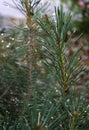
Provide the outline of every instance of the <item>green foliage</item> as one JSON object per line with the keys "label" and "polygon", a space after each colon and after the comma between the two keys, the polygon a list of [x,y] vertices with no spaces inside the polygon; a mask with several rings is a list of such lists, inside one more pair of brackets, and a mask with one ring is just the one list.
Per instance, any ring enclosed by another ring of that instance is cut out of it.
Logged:
{"label": "green foliage", "polygon": [[89,21],[89,18],[84,18],[83,20],[79,22],[75,22],[76,25],[79,31],[79,32],[83,32],[85,34],[89,34],[89,28],[88,30],[89,23],[88,25]]}
{"label": "green foliage", "polygon": [[66,54],[65,54],[68,48],[67,47],[69,43],[70,45],[69,39],[67,39],[67,32],[70,30],[71,24],[70,22],[71,18],[70,14],[66,15],[63,12],[61,7],[61,12],[59,9],[55,9],[55,20],[56,22],[51,21],[51,30],[46,26],[42,22],[38,21],[39,24],[44,31],[44,33],[49,37],[45,38],[42,38],[41,36],[41,43],[43,43],[45,47],[46,53],[44,53],[45,56],[47,60],[45,61],[44,61],[48,67],[50,65],[54,67],[51,67],[51,68],[53,72],[55,68],[55,70],[56,76],[59,83],[61,87],[60,89],[64,89],[65,90],[61,90],[66,92],[73,84],[74,83],[76,83],[78,76],[78,75],[81,71],[82,68],[80,66],[77,58],[75,58],[76,54],[79,50],[77,50],[73,55],[72,54],[68,60],[68,58]]}
{"label": "green foliage", "polygon": [[[35,19],[38,17],[33,16],[32,23],[29,27],[25,28],[23,26],[19,26],[11,35],[3,37],[4,43],[1,42],[0,47],[1,45],[0,62],[0,82],[1,86],[0,97],[1,98],[0,103],[0,129],[3,130],[88,130],[89,126],[89,107],[87,99],[86,101],[86,96],[81,93],[77,91],[77,84],[80,78],[80,75],[83,69],[83,68],[79,59],[78,56],[79,49],[69,56],[68,55],[70,47],[72,46],[71,39],[72,36],[68,37],[68,31],[70,31],[72,27],[71,22],[71,15],[63,13],[63,7],[59,8],[55,8],[55,17],[50,17],[46,14],[43,18]],[[40,0],[30,1],[31,2],[35,2],[32,7],[38,4]],[[28,81],[29,77],[29,71],[32,79],[31,79],[30,85]],[[36,24],[35,28],[32,28],[34,23]],[[30,87],[30,93],[28,93],[28,87]],[[30,94],[30,99],[27,98],[28,94]],[[30,48],[31,53],[27,53]],[[29,19],[26,24],[29,25]],[[12,37],[15,40],[11,42]],[[28,63],[32,66],[30,68]],[[30,63],[28,61],[30,57]],[[30,14],[26,16],[30,16]],[[10,42],[11,44],[7,44]]]}
{"label": "green foliage", "polygon": [[[22,59],[23,61],[24,55],[24,51],[23,52],[23,57],[21,53],[22,51],[22,47],[19,46],[15,35],[16,35],[15,32],[12,32],[12,34],[8,36],[5,36],[4,32],[3,34],[2,32],[3,36],[0,43],[0,51],[1,49],[0,58],[0,87],[1,85],[0,92],[0,114],[2,117],[2,121],[0,121],[1,124],[3,120],[6,120],[6,123],[9,118],[9,123],[12,123],[15,118],[15,116],[18,116],[21,111],[20,109],[22,105],[22,100],[21,102],[22,97],[22,93],[25,92],[26,92],[27,78],[27,70],[28,70],[26,66],[20,65],[19,62],[21,62]],[[24,45],[23,47],[25,51]],[[19,54],[18,52],[19,50]],[[6,118],[7,116],[7,120]],[[20,61],[19,60],[20,58]]]}

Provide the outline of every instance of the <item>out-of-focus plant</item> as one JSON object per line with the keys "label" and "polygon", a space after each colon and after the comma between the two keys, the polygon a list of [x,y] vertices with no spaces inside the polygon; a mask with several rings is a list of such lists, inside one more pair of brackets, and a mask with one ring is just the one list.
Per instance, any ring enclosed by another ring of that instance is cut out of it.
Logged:
{"label": "out-of-focus plant", "polygon": [[[30,95],[32,97],[39,95],[41,96],[45,94],[46,92],[42,90],[46,90],[50,89],[48,87],[51,82],[51,85],[54,81],[54,79],[52,82],[51,78],[51,77],[53,78],[50,73],[48,76],[48,69],[46,72],[43,67],[41,61],[43,58],[43,57],[40,52],[41,51],[40,48],[41,44],[38,43],[36,39],[37,36],[39,32],[36,29],[35,20],[38,16],[41,17],[42,11],[41,13],[41,7],[40,7],[35,11],[33,16],[31,11],[31,29],[29,26],[29,18],[27,13],[28,13],[25,7],[25,3],[21,1],[19,2],[22,2],[22,6],[17,5],[18,8],[21,9],[23,8],[25,14],[27,14],[26,19],[27,17],[27,22],[26,26],[24,25],[19,25],[18,27],[14,28],[10,31],[10,33],[5,34],[5,30],[2,29],[0,32],[0,127],[4,125],[4,120],[9,125],[13,124],[17,117],[23,114],[23,102],[22,100],[24,96],[27,98],[29,103],[29,99]],[[41,0],[35,1],[35,5],[34,6],[34,2],[30,1],[31,3],[31,10],[32,12],[34,7],[35,9],[37,8],[36,7],[40,1]],[[30,38],[30,30],[32,33],[32,35]],[[32,42],[34,42],[34,45],[31,45],[31,41]],[[32,38],[33,36],[34,40],[32,40]],[[43,8],[42,8],[43,11],[45,9]],[[31,59],[30,61],[30,57],[32,57]],[[42,99],[40,98],[38,97],[38,99]],[[12,0],[15,2],[17,1]],[[44,18],[45,17],[41,18],[44,19]],[[31,51],[29,50],[30,48],[31,50]],[[30,78],[31,81],[29,81]],[[32,92],[29,91],[32,90]],[[32,71],[31,69],[32,67]],[[32,76],[32,80],[31,78]],[[42,85],[42,89],[41,87]]]}
{"label": "out-of-focus plant", "polygon": [[72,11],[74,17],[73,18],[74,23],[76,28],[77,26],[77,30],[80,32],[82,32],[86,34],[89,34],[89,28],[88,30],[89,26],[89,23],[88,25],[89,21],[89,1],[85,0],[74,0],[70,1],[66,0],[61,0],[61,2],[66,3],[66,6],[68,10]]}

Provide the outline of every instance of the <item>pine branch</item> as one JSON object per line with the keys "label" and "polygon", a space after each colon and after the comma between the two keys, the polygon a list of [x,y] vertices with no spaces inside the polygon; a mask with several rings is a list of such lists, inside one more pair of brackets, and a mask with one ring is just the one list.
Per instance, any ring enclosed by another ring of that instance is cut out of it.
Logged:
{"label": "pine branch", "polygon": [[[46,48],[45,50],[47,51],[48,55],[46,54],[43,55],[45,56],[49,59],[51,63],[48,63],[48,62],[46,59],[45,62],[50,67],[53,72],[56,71],[56,76],[58,80],[62,94],[64,95],[68,95],[69,88],[71,87],[79,76],[77,76],[81,73],[82,69],[82,66],[81,68],[80,62],[76,56],[78,51],[73,54],[69,60],[67,57],[66,52],[68,48],[67,47],[69,39],[67,39],[67,33],[71,28],[71,16],[70,14],[66,14],[63,12],[63,8],[61,6],[61,9],[57,8],[55,10],[55,22],[53,19],[49,20],[50,21],[45,24],[41,22],[43,21],[39,20],[37,22],[42,29],[43,31],[46,36],[45,38],[43,37],[40,39],[42,43]],[[50,27],[51,25],[51,29]]]}

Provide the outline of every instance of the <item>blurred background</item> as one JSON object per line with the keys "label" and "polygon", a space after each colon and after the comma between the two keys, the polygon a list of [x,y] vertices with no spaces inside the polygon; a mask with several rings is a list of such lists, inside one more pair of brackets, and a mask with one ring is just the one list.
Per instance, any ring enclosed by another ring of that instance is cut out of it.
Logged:
{"label": "blurred background", "polygon": [[[69,0],[48,0],[50,1],[45,0],[41,0],[40,4],[42,5],[43,4],[47,2],[50,3],[49,9],[52,10],[54,9],[54,6],[58,6],[62,4],[64,6],[64,10],[67,12],[70,12],[72,15],[73,16],[72,19],[74,22],[75,28],[79,33],[83,32],[85,34],[89,34],[89,28],[88,30],[89,26],[89,1],[87,0],[71,0],[73,1]],[[12,23],[19,24],[19,22],[20,22],[24,21],[25,17],[21,12],[21,11],[18,10],[15,4],[16,3],[20,2],[18,1],[20,0],[8,0],[10,1],[4,0],[0,0],[0,30],[1,28],[6,26],[6,29],[8,25],[12,26],[14,24]]]}

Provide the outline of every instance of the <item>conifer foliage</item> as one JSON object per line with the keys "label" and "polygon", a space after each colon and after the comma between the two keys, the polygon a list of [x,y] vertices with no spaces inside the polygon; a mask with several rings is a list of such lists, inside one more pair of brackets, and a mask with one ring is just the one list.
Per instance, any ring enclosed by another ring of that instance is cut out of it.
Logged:
{"label": "conifer foliage", "polygon": [[[78,56],[79,49],[77,50],[69,56],[69,50],[72,45],[71,38],[73,37],[68,35],[68,33],[72,28],[71,19],[71,15],[64,13],[62,7],[58,7],[54,9],[55,15],[50,17],[48,14],[42,15],[40,5],[38,9],[38,6],[41,0],[19,0],[22,6],[16,5],[25,14],[27,22],[26,27],[20,26],[18,27],[8,36],[1,37],[4,43],[0,42],[2,52],[0,52],[0,57],[2,57],[0,60],[0,82],[1,86],[0,97],[0,129],[3,130],[88,130],[89,126],[89,108],[88,101],[83,93],[77,91],[77,83],[79,82],[81,73],[83,69],[81,62]],[[7,48],[7,38],[10,43]]]}

